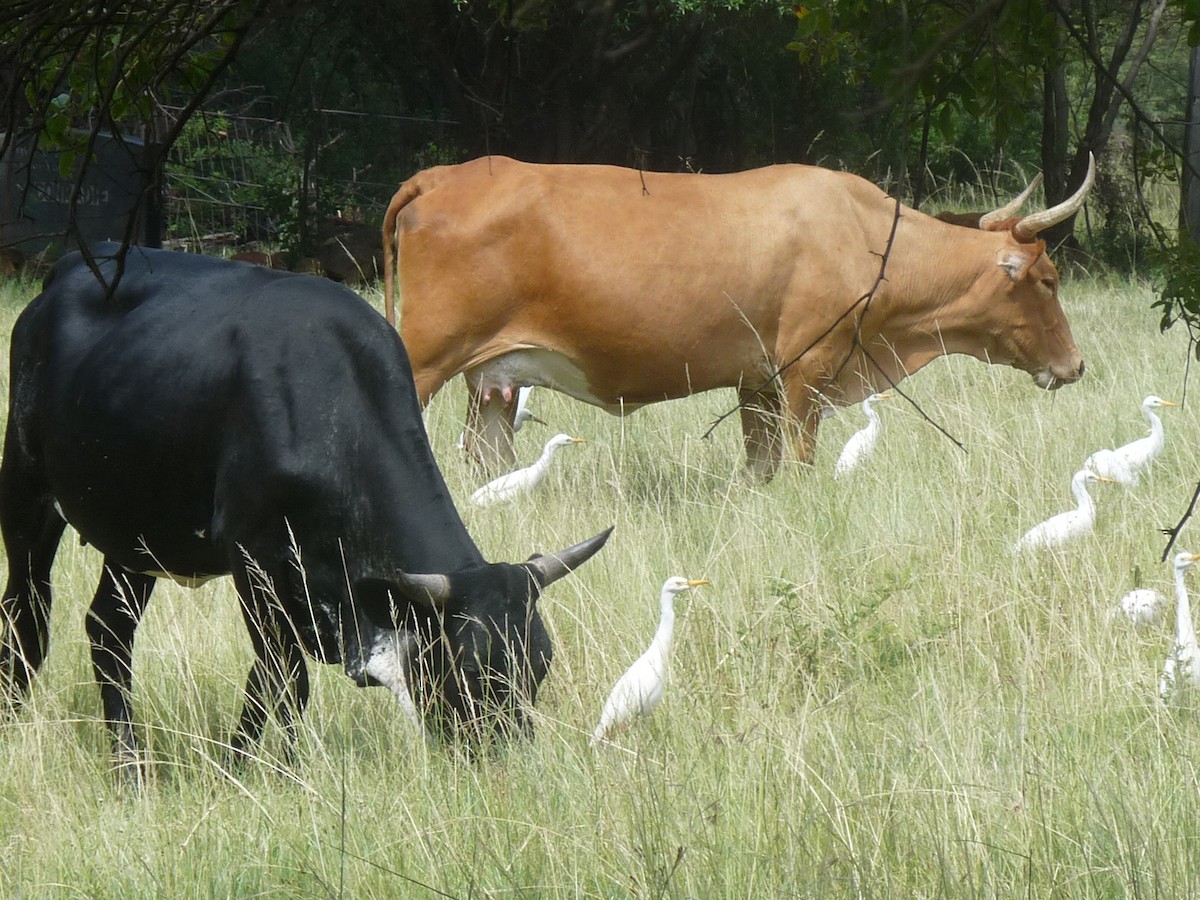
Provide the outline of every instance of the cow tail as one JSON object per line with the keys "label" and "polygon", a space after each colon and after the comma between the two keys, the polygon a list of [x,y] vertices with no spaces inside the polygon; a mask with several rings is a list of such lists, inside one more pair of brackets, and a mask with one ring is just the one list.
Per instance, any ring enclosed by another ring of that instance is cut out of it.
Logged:
{"label": "cow tail", "polygon": [[382,231],[384,282],[385,314],[387,320],[394,328],[396,324],[395,295],[395,279],[397,272],[399,243],[397,231],[399,214],[407,204],[418,197],[422,192],[417,178],[413,177],[404,182],[398,189],[389,203],[385,216]]}

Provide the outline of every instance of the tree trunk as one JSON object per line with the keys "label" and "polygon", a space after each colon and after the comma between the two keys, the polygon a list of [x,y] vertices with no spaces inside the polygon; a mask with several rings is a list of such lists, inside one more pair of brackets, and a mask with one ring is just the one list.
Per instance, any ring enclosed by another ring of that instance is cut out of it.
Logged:
{"label": "tree trunk", "polygon": [[1200,47],[1192,47],[1190,58],[1187,103],[1185,113],[1185,120],[1180,222],[1181,228],[1187,231],[1195,242],[1200,243]]}
{"label": "tree trunk", "polygon": [[[1088,59],[1093,71],[1094,86],[1083,129],[1074,153],[1069,154],[1068,146],[1066,97],[1062,69],[1047,70],[1043,126],[1043,155],[1047,202],[1053,205],[1074,193],[1086,177],[1089,151],[1099,158],[1107,145],[1121,106],[1157,37],[1158,25],[1166,5],[1166,0],[1155,0],[1148,15],[1143,15],[1143,0],[1134,0],[1129,4],[1123,28],[1118,33],[1108,60],[1101,58],[1098,36],[1102,28],[1093,3],[1083,3],[1081,9],[1082,23],[1066,18],[1062,0],[1047,0],[1048,8],[1055,11],[1054,21],[1058,41],[1067,30]],[[1051,248],[1064,244],[1077,248],[1073,233],[1075,216],[1041,234]],[[1131,61],[1122,80],[1121,72],[1139,31],[1144,28],[1142,45]],[[1056,169],[1049,168],[1052,160]]]}
{"label": "tree trunk", "polygon": [[[1069,112],[1065,72],[1065,66],[1052,62],[1043,72],[1044,84],[1041,153],[1044,193],[1048,206],[1058,202],[1067,196],[1068,173]],[[1047,241],[1053,246],[1062,241],[1062,234],[1047,235]],[[1056,226],[1053,230],[1061,232],[1061,226]]]}

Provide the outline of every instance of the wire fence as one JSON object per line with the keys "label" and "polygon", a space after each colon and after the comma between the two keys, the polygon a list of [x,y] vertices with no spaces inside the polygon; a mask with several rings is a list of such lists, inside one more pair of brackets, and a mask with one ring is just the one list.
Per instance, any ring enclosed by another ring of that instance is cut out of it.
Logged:
{"label": "wire fence", "polygon": [[[265,103],[257,102],[227,110],[204,110],[193,116],[172,148],[164,176],[164,243],[175,246],[299,246],[307,234],[310,242],[319,233],[315,223],[331,218],[379,225],[388,201],[401,180],[423,166],[454,160],[444,135],[453,122],[441,119],[372,114],[350,110],[317,109],[307,111],[305,136],[302,140],[285,121],[273,116]],[[166,107],[167,118],[179,116],[179,107]]]}
{"label": "wire fence", "polygon": [[[272,179],[283,176],[282,188],[294,179],[291,174],[298,166],[293,139],[287,124],[264,117],[202,111],[194,116],[170,151],[164,175],[164,238],[167,242],[232,245],[269,240],[278,235],[279,223],[273,221],[270,197]],[[179,115],[179,108],[166,108],[165,113],[173,118]]]}

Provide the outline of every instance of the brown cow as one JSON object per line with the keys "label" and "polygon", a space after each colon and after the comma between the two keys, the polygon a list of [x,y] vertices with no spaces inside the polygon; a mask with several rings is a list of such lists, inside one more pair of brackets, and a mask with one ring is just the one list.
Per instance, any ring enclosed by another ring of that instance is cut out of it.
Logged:
{"label": "brown cow", "polygon": [[[490,156],[463,164],[420,171],[401,186],[389,205],[383,228],[386,314],[393,323],[396,272],[402,297],[401,333],[411,359],[422,404],[459,372],[468,378],[467,450],[512,462],[511,425],[518,385],[545,385],[620,415],[647,404],[722,387],[738,387],[748,466],[768,479],[781,461],[781,423],[793,421],[799,460],[812,461],[822,398],[850,404],[905,377],[945,353],[963,353],[1026,370],[1043,389],[1078,380],[1085,368],[1057,298],[1058,274],[1036,233],[1076,212],[1086,197],[1094,172],[1070,201],[992,232],[955,227],[899,204],[870,182],[850,174],[801,165],[780,165],[728,175],[668,174],[605,166],[537,165]],[[869,303],[862,301],[876,283],[894,224],[895,236],[883,281]]]}

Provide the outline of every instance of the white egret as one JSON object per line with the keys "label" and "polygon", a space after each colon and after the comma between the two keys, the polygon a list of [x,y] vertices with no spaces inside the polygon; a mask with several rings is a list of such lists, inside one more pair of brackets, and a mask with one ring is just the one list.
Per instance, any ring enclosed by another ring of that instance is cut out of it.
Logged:
{"label": "white egret", "polygon": [[533,421],[543,424],[547,424],[535,415],[532,410],[527,404],[533,388],[532,386],[523,386],[518,389],[518,398],[516,410],[514,415],[513,432],[519,432],[528,421]]}
{"label": "white egret", "polygon": [[1088,482],[1112,482],[1110,478],[1097,475],[1087,469],[1081,469],[1074,474],[1071,481],[1071,490],[1077,502],[1077,508],[1056,515],[1036,525],[1024,534],[1012,547],[1013,552],[1039,548],[1052,547],[1088,533],[1093,529],[1095,517],[1095,506],[1087,490]]}
{"label": "white egret", "polygon": [[557,434],[547,442],[540,457],[532,464],[503,475],[484,485],[471,495],[470,500],[475,506],[489,506],[496,503],[514,500],[517,495],[530,491],[544,477],[554,452],[560,447],[587,442],[583,439],[564,434]]}
{"label": "white egret", "polygon": [[1156,625],[1162,621],[1168,602],[1166,597],[1156,590],[1145,588],[1138,588],[1130,591],[1121,598],[1114,613],[1120,613],[1136,627]]}
{"label": "white egret", "polygon": [[[511,431],[515,434],[519,432],[527,422],[532,421],[545,425],[545,421],[538,417],[527,404],[533,388],[532,386],[523,386],[518,388],[518,398]],[[462,451],[465,447],[465,432],[460,432],[456,444],[456,448]]]}
{"label": "white egret", "polygon": [[677,594],[708,583],[707,579],[691,580],[676,576],[667,579],[662,586],[660,597],[660,622],[650,646],[626,671],[615,684],[607,699],[590,742],[594,746],[605,739],[615,729],[622,727],[635,717],[650,714],[661,702],[668,676],[669,658],[675,618],[674,601]]}
{"label": "white egret", "polygon": [[871,394],[862,401],[863,410],[869,423],[850,437],[841,452],[834,466],[834,477],[842,477],[870,456],[875,447],[881,427],[880,415],[872,408],[876,401],[888,399],[894,396],[888,391]]}
{"label": "white egret", "polygon": [[1186,572],[1200,559],[1200,555],[1180,551],[1174,558],[1175,587],[1177,600],[1176,609],[1176,633],[1170,654],[1165,662],[1159,685],[1159,697],[1165,703],[1177,699],[1184,688],[1200,688],[1200,659],[1186,582]]}
{"label": "white egret", "polygon": [[1140,471],[1148,467],[1164,448],[1164,435],[1162,423],[1153,410],[1177,405],[1150,394],[1142,401],[1141,408],[1150,425],[1149,435],[1112,450],[1099,450],[1085,461],[1085,467],[1101,475],[1125,485],[1137,485]]}

